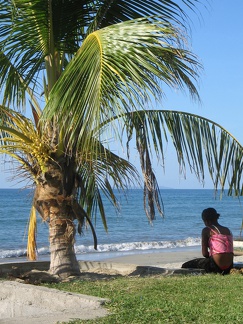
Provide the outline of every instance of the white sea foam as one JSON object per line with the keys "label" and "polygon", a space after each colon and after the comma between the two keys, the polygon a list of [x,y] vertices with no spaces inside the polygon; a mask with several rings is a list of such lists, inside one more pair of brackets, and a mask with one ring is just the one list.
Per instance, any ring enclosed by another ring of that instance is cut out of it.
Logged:
{"label": "white sea foam", "polygon": [[[95,250],[93,245],[75,245],[75,251],[77,255],[96,254],[116,253],[125,252],[130,252],[132,253],[137,251],[141,252],[151,250],[170,249],[185,248],[196,247],[201,245],[201,238],[195,238],[189,237],[183,240],[169,241],[163,241],[141,242],[128,242],[120,243],[102,244],[98,245],[97,250]],[[22,257],[26,257],[27,254],[25,249],[18,249],[14,250],[0,250],[0,259],[17,258]],[[39,257],[45,257],[50,254],[49,247],[40,247],[37,252]],[[238,245],[242,247],[242,242],[240,242],[240,245],[238,241],[234,241],[234,246],[238,248]]]}
{"label": "white sea foam", "polygon": [[17,249],[19,250],[4,250],[0,251],[0,258],[12,258],[26,256],[26,250],[22,249]]}
{"label": "white sea foam", "polygon": [[[100,253],[115,252],[134,251],[138,250],[142,251],[146,250],[150,250],[167,249],[174,248],[198,246],[201,242],[200,238],[192,238],[190,237],[184,240],[172,241],[166,241],[144,242],[129,242],[109,244],[99,244],[97,250],[94,249],[93,245],[86,246],[84,245],[76,245],[75,250],[76,254]],[[0,258],[14,258],[26,256],[26,249],[19,249],[17,250],[0,250]],[[50,254],[48,247],[42,247],[38,249],[38,255],[42,256]]]}
{"label": "white sea foam", "polygon": [[172,241],[167,241],[145,242],[128,242],[124,243],[104,244],[98,245],[97,250],[96,252],[93,247],[94,246],[88,246],[80,245],[76,246],[76,253],[79,254],[83,253],[102,252],[120,252],[124,251],[143,250],[150,250],[165,249],[174,248],[198,246],[202,243],[200,238],[192,238],[190,237],[184,240]]}

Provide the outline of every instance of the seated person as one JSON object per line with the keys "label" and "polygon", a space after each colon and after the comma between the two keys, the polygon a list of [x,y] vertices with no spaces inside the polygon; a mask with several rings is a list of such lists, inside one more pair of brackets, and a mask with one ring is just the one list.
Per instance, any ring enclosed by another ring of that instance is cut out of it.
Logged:
{"label": "seated person", "polygon": [[206,226],[202,231],[202,255],[205,257],[196,259],[186,262],[182,266],[182,268],[196,268],[203,269],[207,272],[219,273],[224,274],[228,274],[233,266],[233,236],[231,232],[228,228],[221,225],[218,222],[219,215],[214,208],[208,208],[202,211],[202,218]]}

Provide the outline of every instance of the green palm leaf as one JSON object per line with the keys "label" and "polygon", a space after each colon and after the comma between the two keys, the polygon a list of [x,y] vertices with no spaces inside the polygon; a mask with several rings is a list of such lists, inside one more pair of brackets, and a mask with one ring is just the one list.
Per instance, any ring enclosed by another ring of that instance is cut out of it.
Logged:
{"label": "green palm leaf", "polygon": [[89,35],[54,87],[49,101],[44,111],[44,115],[48,118],[57,117],[65,124],[72,124],[72,133],[68,132],[70,147],[76,140],[81,141],[83,136],[89,141],[88,130],[99,128],[99,124],[117,114],[135,110],[144,106],[152,97],[159,98],[162,92],[159,82],[164,82],[170,86],[182,88],[187,87],[194,96],[198,97],[198,93],[191,79],[198,77],[196,69],[199,64],[191,53],[175,45],[179,40],[179,34],[172,26],[156,19],[159,17],[149,17],[125,22],[99,30]]}
{"label": "green palm leaf", "polygon": [[[134,131],[136,135],[137,148],[140,154],[142,169],[146,178],[150,177],[152,173],[151,161],[150,156],[153,152],[154,148],[158,158],[164,160],[164,142],[167,142],[170,136],[177,153],[178,161],[181,167],[182,173],[188,163],[190,171],[194,172],[200,181],[204,181],[205,173],[205,164],[207,164],[210,175],[214,183],[215,188],[221,187],[223,191],[228,188],[228,194],[243,195],[242,176],[243,154],[243,147],[226,129],[214,122],[206,118],[201,117],[197,115],[184,112],[160,110],[152,110],[150,111],[139,111],[118,117],[126,120],[124,122],[128,139],[129,141]],[[150,132],[153,135],[149,136]]]}
{"label": "green palm leaf", "polygon": [[107,229],[106,218],[103,202],[104,197],[107,199],[119,210],[119,204],[116,196],[114,192],[114,188],[119,188],[119,190],[124,191],[128,188],[133,186],[139,182],[139,175],[135,167],[126,160],[118,156],[107,149],[99,142],[95,141],[97,147],[94,152],[83,152],[82,156],[78,156],[78,160],[80,163],[78,170],[79,177],[80,197],[80,205],[85,207],[90,218],[94,217],[96,218],[98,210],[102,219],[105,229]]}
{"label": "green palm leaf", "polygon": [[186,7],[188,7],[192,10],[195,10],[195,5],[201,2],[196,0],[193,1],[189,0],[181,1],[181,5],[183,2],[185,6],[184,11],[182,6],[178,5],[178,1],[165,0],[159,1],[149,0],[151,1],[137,0],[126,0],[128,1],[120,0],[106,0],[104,1],[100,1],[99,6],[95,9],[97,10],[92,23],[89,26],[88,33],[104,27],[124,21],[150,15],[163,15],[164,21],[172,21],[175,23],[185,27],[187,20]]}
{"label": "green palm leaf", "polygon": [[[1,143],[0,148],[0,153],[7,154],[18,161],[23,166],[24,170],[30,173],[35,180],[37,175],[43,170],[45,169],[45,164],[50,157],[48,152],[51,152],[51,148],[47,140],[46,136],[39,132],[39,130],[30,119],[15,111],[3,106],[0,106],[0,114],[1,118],[0,123],[0,139]],[[38,113],[34,110],[37,118]]]}
{"label": "green palm leaf", "polygon": [[[25,86],[30,86],[37,91],[46,93],[46,99],[48,95],[42,84],[43,78],[48,80],[46,86],[51,89],[61,74],[67,63],[77,51],[88,34],[98,29],[120,22],[144,16],[158,14],[162,15],[163,21],[173,21],[181,27],[186,26],[187,15],[177,2],[169,0],[157,1],[153,0],[145,1],[105,0],[96,2],[91,0],[84,1],[76,0],[69,1],[57,0],[53,1],[47,0],[14,0],[0,0],[0,86],[0,90],[4,93],[3,97],[11,102],[22,104],[26,101],[23,84],[20,80],[19,75],[24,81]],[[181,2],[192,9],[200,1],[182,0]]]}

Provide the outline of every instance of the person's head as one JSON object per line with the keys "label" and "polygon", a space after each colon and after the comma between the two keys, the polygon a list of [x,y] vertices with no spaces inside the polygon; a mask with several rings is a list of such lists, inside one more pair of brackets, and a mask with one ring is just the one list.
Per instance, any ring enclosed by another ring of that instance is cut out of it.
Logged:
{"label": "person's head", "polygon": [[204,209],[202,213],[202,218],[205,224],[206,223],[217,223],[218,217],[219,219],[220,214],[218,214],[216,210],[213,208],[206,208],[208,209]]}

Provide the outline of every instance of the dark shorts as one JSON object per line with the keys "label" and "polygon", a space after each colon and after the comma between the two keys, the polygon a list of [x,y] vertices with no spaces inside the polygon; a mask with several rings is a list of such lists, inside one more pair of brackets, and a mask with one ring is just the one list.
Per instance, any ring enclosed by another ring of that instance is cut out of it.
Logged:
{"label": "dark shorts", "polygon": [[212,273],[229,274],[229,273],[233,266],[233,264],[226,269],[224,269],[222,270],[215,262],[212,257],[208,257],[210,258],[199,258],[188,261],[182,264],[182,268],[190,268],[203,269],[208,273]]}

